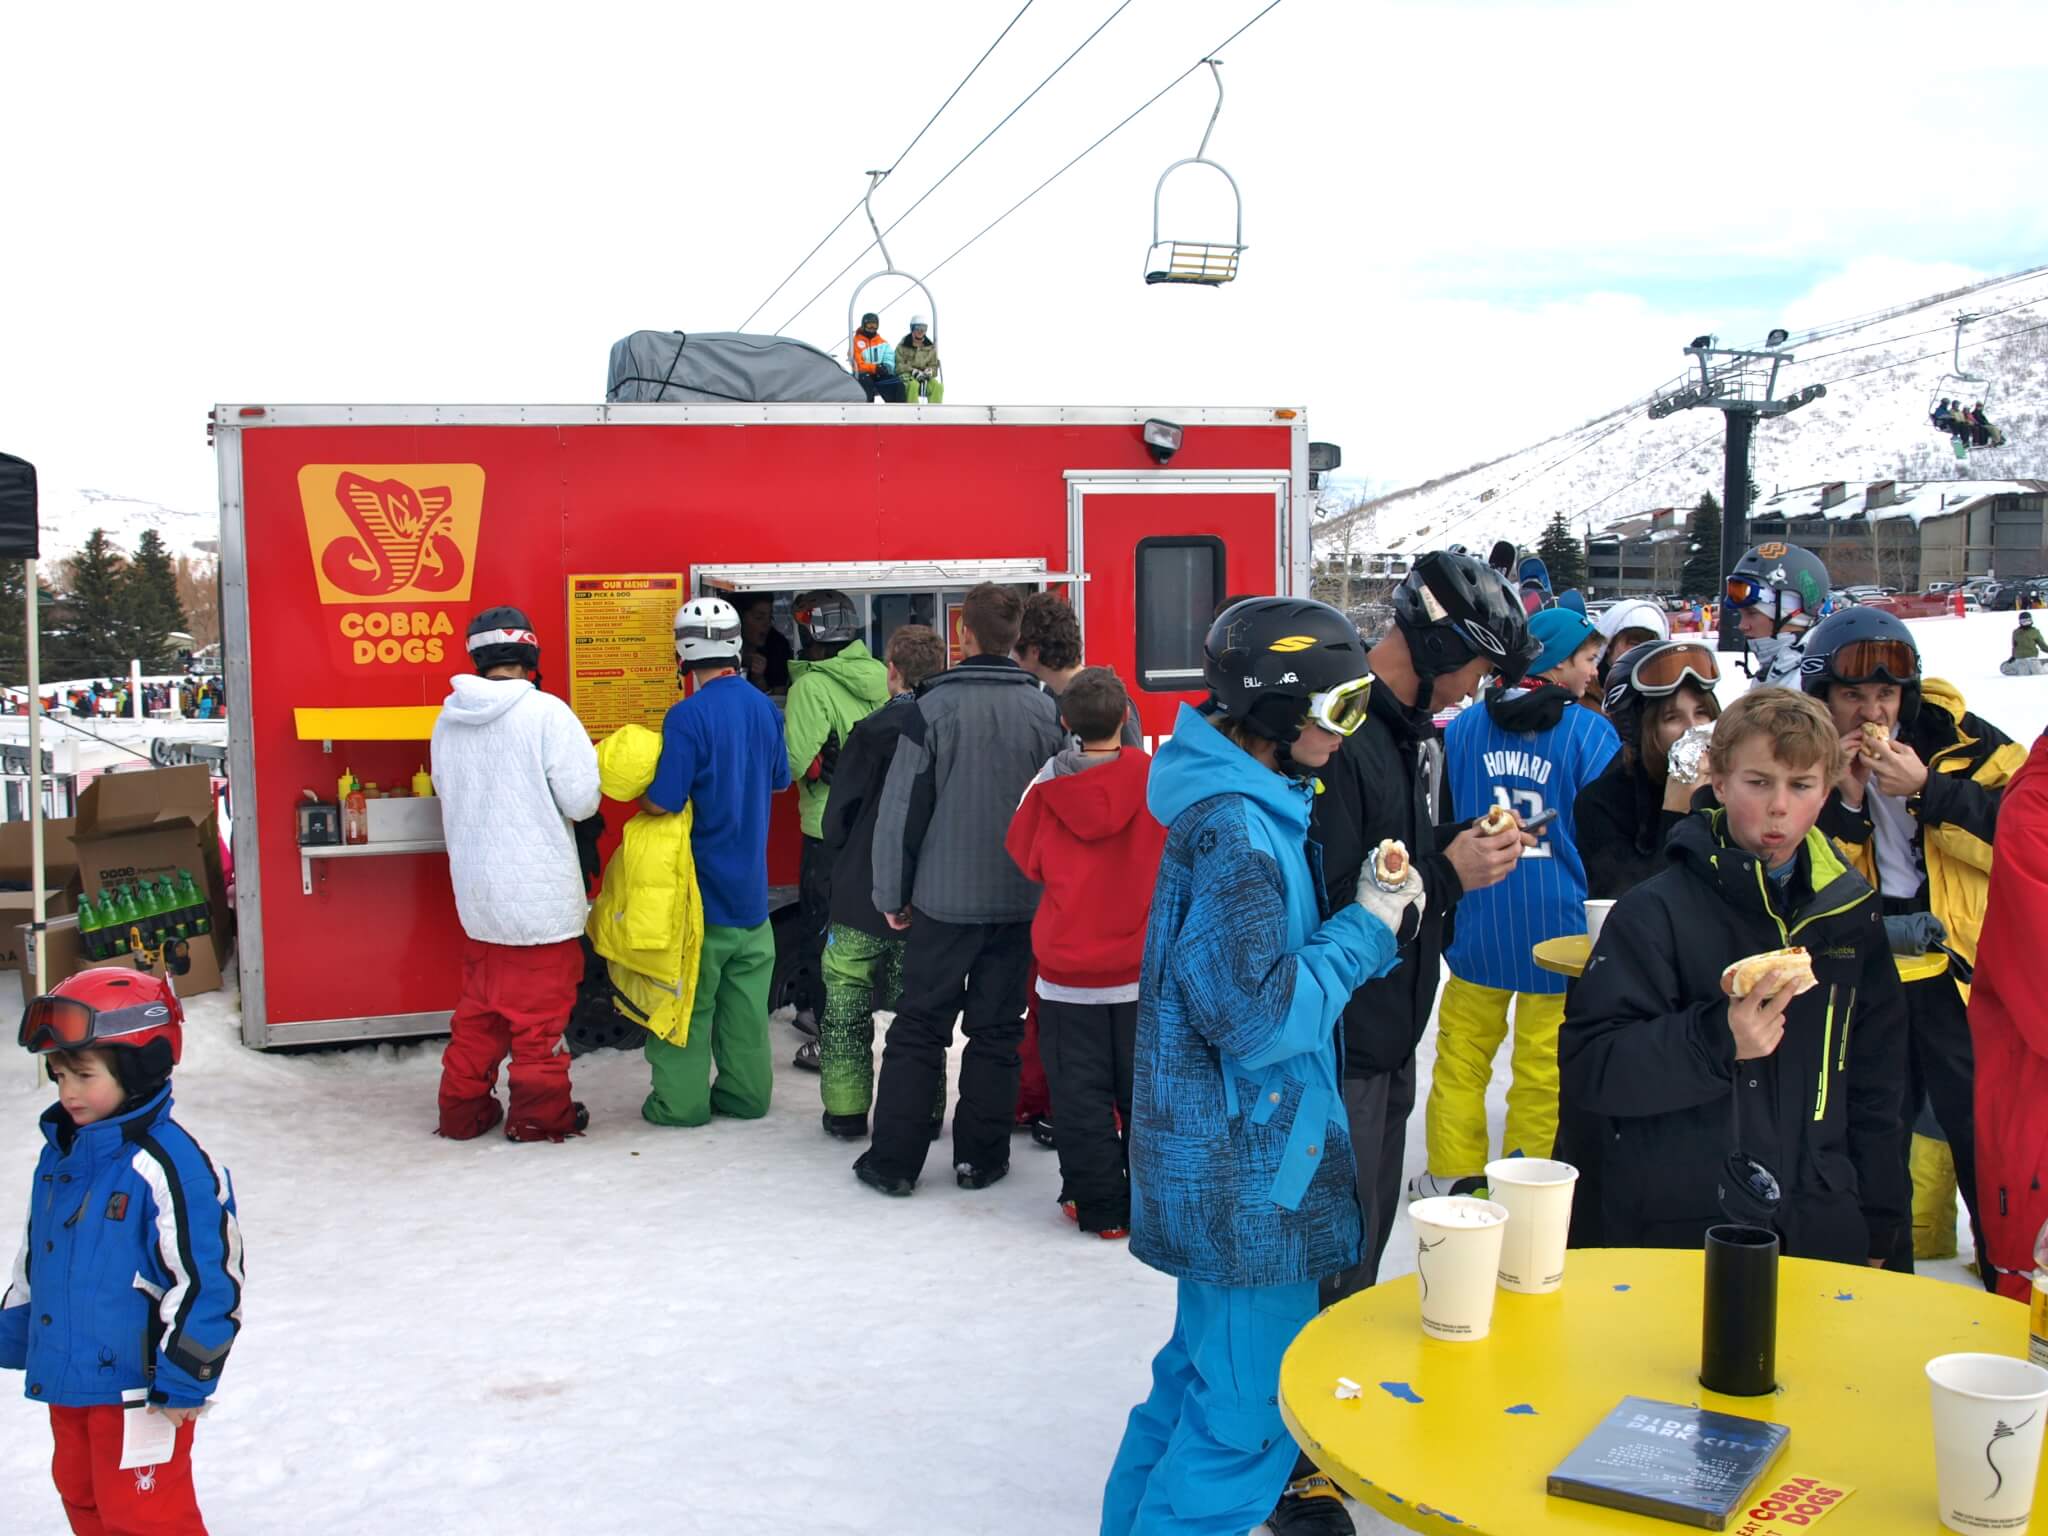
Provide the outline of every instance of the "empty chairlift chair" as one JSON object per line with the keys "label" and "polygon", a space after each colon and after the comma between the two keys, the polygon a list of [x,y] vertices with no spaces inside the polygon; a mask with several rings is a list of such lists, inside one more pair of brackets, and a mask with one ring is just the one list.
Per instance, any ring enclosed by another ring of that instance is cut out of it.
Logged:
{"label": "empty chairlift chair", "polygon": [[[1169,283],[1219,286],[1237,277],[1240,253],[1246,248],[1242,239],[1242,199],[1234,179],[1221,164],[1206,158],[1206,149],[1224,100],[1219,59],[1206,59],[1217,86],[1217,101],[1196,156],[1176,161],[1165,170],[1155,188],[1152,243],[1147,256],[1145,280],[1149,284]],[[1206,166],[1221,175],[1229,186],[1235,212],[1234,232],[1229,242],[1161,237],[1160,220],[1163,193],[1168,180],[1177,172],[1189,166]]]}

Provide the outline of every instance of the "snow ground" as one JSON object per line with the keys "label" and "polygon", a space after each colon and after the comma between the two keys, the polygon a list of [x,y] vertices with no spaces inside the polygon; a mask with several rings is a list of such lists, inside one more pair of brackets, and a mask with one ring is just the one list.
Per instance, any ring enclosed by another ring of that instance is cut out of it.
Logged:
{"label": "snow ground", "polygon": [[[1114,1244],[1078,1235],[1057,1214],[1055,1159],[1019,1137],[1009,1179],[978,1194],[951,1185],[941,1141],[915,1198],[889,1202],[853,1182],[850,1149],[819,1130],[815,1080],[787,1065],[799,1037],[778,1023],[776,1104],[767,1121],[679,1132],[645,1125],[636,1111],[647,1082],[638,1057],[587,1057],[574,1071],[593,1131],[567,1145],[449,1144],[432,1137],[439,1045],[369,1046],[291,1057],[242,1048],[232,992],[195,999],[178,1089],[180,1118],[234,1174],[248,1250],[247,1328],[198,1442],[198,1483],[216,1536],[295,1529],[335,1536],[552,1532],[654,1525],[680,1536],[758,1529],[906,1536],[1089,1532],[1125,1414],[1148,1386],[1148,1360],[1170,1330],[1174,1287]],[[1973,706],[2024,743],[2048,723],[2048,680],[1999,677],[2011,615],[1915,622],[1932,672],[1956,680]],[[45,1416],[0,1380],[0,1527],[27,1532],[63,1529],[49,1477]],[[0,1074],[0,1235],[19,1229],[46,1094],[19,1059]],[[1385,1274],[1413,1268],[1405,1217],[1391,1242]],[[1496,1138],[1504,1115],[1505,1050],[1488,1103]],[[1408,1172],[1424,1166],[1421,1113],[1409,1123]],[[1933,1267],[1944,1280],[1973,1284],[1960,1261]],[[1420,1050],[1425,1083],[1434,1061],[1434,1032]],[[1361,1514],[1362,1532],[1396,1528]],[[19,1006],[1,980],[0,1009]]]}

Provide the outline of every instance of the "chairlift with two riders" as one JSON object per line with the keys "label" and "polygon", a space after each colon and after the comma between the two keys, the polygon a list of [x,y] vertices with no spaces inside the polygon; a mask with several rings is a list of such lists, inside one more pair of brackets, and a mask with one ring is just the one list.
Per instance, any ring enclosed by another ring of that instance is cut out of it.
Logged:
{"label": "chairlift with two riders", "polygon": [[886,178],[890,172],[870,170],[870,186],[863,199],[863,207],[873,232],[875,245],[881,251],[884,267],[862,279],[850,293],[846,334],[849,346],[857,333],[861,294],[868,285],[885,278],[899,278],[905,280],[923,295],[930,318],[928,335],[937,338],[939,313],[936,301],[925,282],[913,274],[895,268],[872,210],[872,193]]}

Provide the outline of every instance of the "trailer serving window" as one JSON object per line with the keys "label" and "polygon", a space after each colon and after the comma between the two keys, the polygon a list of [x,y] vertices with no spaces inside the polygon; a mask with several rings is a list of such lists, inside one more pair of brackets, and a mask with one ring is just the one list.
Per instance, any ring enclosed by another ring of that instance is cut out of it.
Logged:
{"label": "trailer serving window", "polygon": [[1200,685],[1203,675],[1203,644],[1218,601],[1224,596],[1225,553],[1222,541],[1214,536],[1169,536],[1140,539],[1136,552],[1136,654],[1141,687],[1149,691],[1184,691]]}

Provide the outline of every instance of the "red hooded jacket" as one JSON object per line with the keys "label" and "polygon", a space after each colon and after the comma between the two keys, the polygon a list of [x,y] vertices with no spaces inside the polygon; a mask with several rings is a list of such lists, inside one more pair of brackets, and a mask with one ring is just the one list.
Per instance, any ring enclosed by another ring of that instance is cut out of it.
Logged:
{"label": "red hooded jacket", "polygon": [[1145,808],[1150,759],[1140,748],[1122,747],[1117,758],[1078,770],[1079,754],[1071,749],[1050,761],[1028,789],[1009,826],[1005,848],[1024,876],[1045,887],[1033,923],[1033,951],[1040,976],[1055,984],[1077,987],[1110,987],[1135,983],[1139,977],[1152,896],[1166,831]]}
{"label": "red hooded jacket", "polygon": [[1987,904],[1968,1009],[1975,1054],[1975,1152],[1981,1216],[1990,1260],[2000,1271],[1998,1290],[2013,1299],[2028,1299],[2034,1240],[2048,1218],[2048,1011],[2041,982],[2032,970],[2048,946],[2048,734],[2044,734],[2003,790]]}

